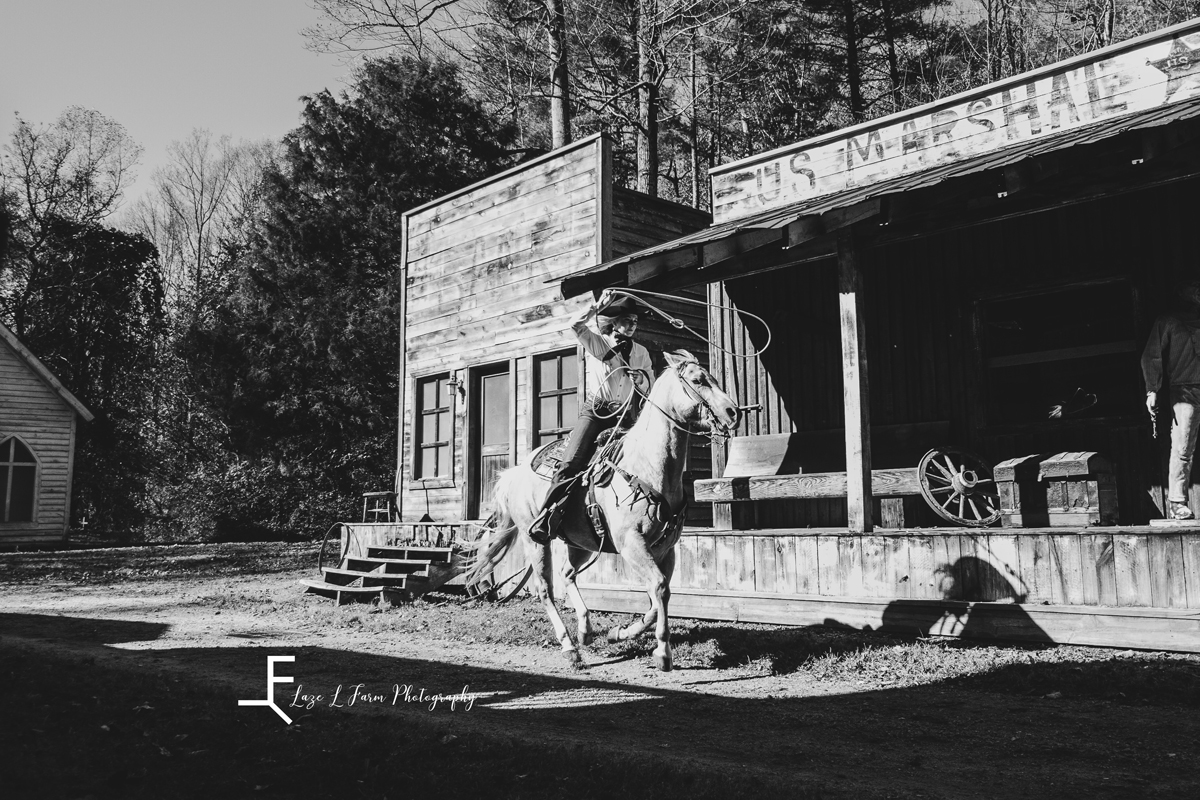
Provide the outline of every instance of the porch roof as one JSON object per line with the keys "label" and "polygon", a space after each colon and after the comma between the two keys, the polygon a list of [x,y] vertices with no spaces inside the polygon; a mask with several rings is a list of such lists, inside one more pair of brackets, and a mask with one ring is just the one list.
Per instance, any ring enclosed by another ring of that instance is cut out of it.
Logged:
{"label": "porch roof", "polygon": [[[1076,147],[1100,143],[1131,131],[1145,131],[1200,117],[1200,96],[1056,133],[949,164],[928,168],[714,225],[678,239],[611,260],[561,279],[562,295],[567,298],[608,286],[649,284],[674,287],[711,282],[833,255],[833,244],[839,231],[872,218],[882,226],[898,221],[930,223],[930,214],[913,213],[912,193],[971,175],[998,172],[998,183],[972,200],[972,209],[984,212],[959,220],[960,226],[1008,216],[1017,209],[1004,207],[1004,197],[1041,180],[1041,173],[1059,173],[1059,164],[1046,165],[1044,159]],[[1136,166],[1153,157],[1155,150],[1170,150],[1190,141],[1200,132],[1190,126],[1187,135],[1147,144],[1123,164]],[[1152,184],[1200,173],[1200,164],[1191,164],[1182,172],[1176,164],[1170,176],[1155,175]],[[1076,173],[1099,170],[1099,162],[1074,165]],[[1120,188],[1135,188],[1146,183],[1126,177]],[[899,232],[886,238],[905,238]]]}

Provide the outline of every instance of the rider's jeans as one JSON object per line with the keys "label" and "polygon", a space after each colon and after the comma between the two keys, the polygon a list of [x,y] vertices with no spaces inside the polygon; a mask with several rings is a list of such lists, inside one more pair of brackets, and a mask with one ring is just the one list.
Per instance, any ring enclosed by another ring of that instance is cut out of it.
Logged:
{"label": "rider's jeans", "polygon": [[570,482],[586,468],[594,450],[596,440],[601,432],[615,426],[620,415],[618,411],[607,405],[588,402],[584,407],[570,435],[552,484],[543,506],[547,507],[562,499]]}

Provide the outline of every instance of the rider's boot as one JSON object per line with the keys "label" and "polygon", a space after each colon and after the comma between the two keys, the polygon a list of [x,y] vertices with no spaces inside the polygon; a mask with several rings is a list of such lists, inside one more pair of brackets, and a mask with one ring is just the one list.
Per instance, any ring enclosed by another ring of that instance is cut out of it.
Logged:
{"label": "rider's boot", "polygon": [[563,502],[553,502],[546,505],[532,523],[528,532],[531,539],[539,545],[546,545],[556,533],[563,515]]}

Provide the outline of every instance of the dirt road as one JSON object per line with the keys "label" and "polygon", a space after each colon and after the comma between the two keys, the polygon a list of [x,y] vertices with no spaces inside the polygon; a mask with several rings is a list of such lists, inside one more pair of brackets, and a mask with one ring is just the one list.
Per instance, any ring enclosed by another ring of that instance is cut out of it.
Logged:
{"label": "dirt road", "polygon": [[[0,557],[0,704],[27,727],[0,725],[0,757],[21,788],[41,796],[184,796],[216,781],[235,796],[408,796],[413,786],[428,786],[447,797],[722,796],[752,787],[763,797],[1197,797],[1200,789],[1200,658],[1062,648],[1040,650],[892,640],[849,632],[678,621],[674,626],[677,670],[666,674],[651,669],[648,641],[589,649],[582,672],[568,667],[548,640],[548,626],[531,601],[497,608],[450,596],[391,609],[337,607],[301,592],[294,580],[312,570],[223,576],[199,570],[112,569],[98,577],[69,569],[30,569],[19,555]],[[278,665],[277,703],[295,724],[288,726],[267,708],[238,707],[237,700],[265,697],[267,656],[294,656]],[[249,749],[261,761],[230,769]],[[112,780],[114,758],[132,764]]]}

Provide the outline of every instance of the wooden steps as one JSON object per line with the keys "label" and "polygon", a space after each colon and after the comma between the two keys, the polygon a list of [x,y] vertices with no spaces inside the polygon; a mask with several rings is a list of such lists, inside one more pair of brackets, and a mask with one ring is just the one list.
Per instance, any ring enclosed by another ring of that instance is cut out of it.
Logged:
{"label": "wooden steps", "polygon": [[382,590],[378,587],[342,586],[327,583],[323,581],[310,579],[302,579],[298,582],[306,587],[306,592],[335,599],[338,605],[342,605],[354,602],[369,602],[380,596]]}
{"label": "wooden steps", "polygon": [[453,557],[453,550],[449,547],[440,547],[418,546],[409,547],[399,546],[370,546],[367,552],[368,558],[375,559],[408,560],[426,560],[432,563],[451,564]]}
{"label": "wooden steps", "polygon": [[456,555],[450,547],[412,546],[368,547],[367,557],[345,557],[337,567],[322,567],[322,580],[304,579],[300,581],[306,592],[335,599],[339,605],[355,602],[369,602],[389,593],[408,598],[437,588],[461,571]]}

